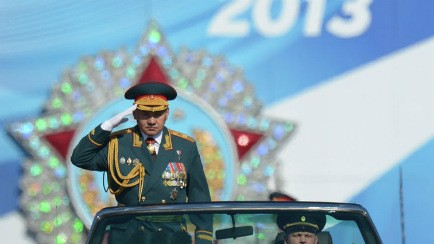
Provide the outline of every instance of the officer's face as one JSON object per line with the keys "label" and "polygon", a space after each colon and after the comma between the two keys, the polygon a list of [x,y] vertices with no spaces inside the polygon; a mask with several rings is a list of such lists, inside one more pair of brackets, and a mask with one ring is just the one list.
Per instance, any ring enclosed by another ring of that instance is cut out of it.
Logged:
{"label": "officer's face", "polygon": [[133,113],[134,117],[137,121],[137,123],[142,132],[150,136],[153,136],[159,133],[163,128],[168,117],[169,113],[169,109],[168,109],[161,111],[152,112],[148,111],[144,111],[136,109]]}
{"label": "officer's face", "polygon": [[318,240],[317,236],[314,234],[307,232],[297,232],[290,234],[287,238],[286,243],[291,244],[317,244]]}

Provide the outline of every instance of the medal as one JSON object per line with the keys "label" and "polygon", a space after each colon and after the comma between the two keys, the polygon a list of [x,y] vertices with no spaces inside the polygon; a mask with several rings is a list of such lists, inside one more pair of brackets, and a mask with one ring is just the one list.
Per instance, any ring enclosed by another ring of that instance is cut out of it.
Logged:
{"label": "medal", "polygon": [[135,158],[134,160],[133,158],[133,165],[135,166],[140,163],[139,159]]}
{"label": "medal", "polygon": [[155,145],[153,144],[149,144],[148,143],[147,148],[149,151],[152,156],[155,152]]}
{"label": "medal", "polygon": [[176,150],[177,156],[178,154],[178,159],[181,160],[181,156],[182,152],[181,150]]}
{"label": "medal", "polygon": [[[161,176],[163,180],[163,185],[166,186],[174,187],[178,187],[181,189],[185,188],[187,185],[187,173],[184,164],[179,162],[169,162],[162,174]],[[179,189],[177,188],[175,193],[173,193],[176,199]],[[180,150],[178,154],[181,154]]]}
{"label": "medal", "polygon": [[173,201],[177,198],[178,194],[178,189],[176,188],[172,188],[170,193],[170,197],[172,200]]}

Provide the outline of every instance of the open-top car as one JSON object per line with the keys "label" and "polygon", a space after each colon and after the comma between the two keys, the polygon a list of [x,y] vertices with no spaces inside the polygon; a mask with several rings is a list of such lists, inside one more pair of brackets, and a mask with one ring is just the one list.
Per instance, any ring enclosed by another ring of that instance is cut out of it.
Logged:
{"label": "open-top car", "polygon": [[[189,221],[193,218],[207,218],[212,220],[213,226],[213,238],[210,243],[285,243],[287,235],[285,231],[287,227],[292,227],[297,224],[303,224],[310,225],[318,229],[317,237],[319,244],[382,244],[381,239],[366,209],[357,204],[343,203],[297,202],[281,202],[265,201],[245,202],[238,201],[234,202],[220,202],[150,205],[130,207],[112,207],[103,209],[96,214],[89,232],[87,244],[117,243],[111,239],[111,232],[119,226],[132,221],[144,224],[133,228],[127,228],[128,232],[121,241],[121,243],[195,243],[195,226]],[[186,225],[184,233],[172,233],[162,228],[152,232],[145,231],[146,222],[171,221],[176,219],[185,221]],[[320,221],[313,224],[309,223],[309,217]],[[291,219],[297,219],[293,222],[287,222]]]}

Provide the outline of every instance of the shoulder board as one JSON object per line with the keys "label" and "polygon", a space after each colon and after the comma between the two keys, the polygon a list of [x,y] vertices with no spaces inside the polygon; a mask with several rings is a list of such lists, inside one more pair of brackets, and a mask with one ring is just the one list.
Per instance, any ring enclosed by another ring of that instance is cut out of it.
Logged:
{"label": "shoulder board", "polygon": [[110,137],[115,137],[119,135],[126,134],[131,134],[133,132],[132,128],[128,128],[126,129],[121,130],[117,131],[116,131],[110,134]]}
{"label": "shoulder board", "polygon": [[188,140],[192,142],[195,142],[195,140],[191,137],[183,133],[173,130],[171,130],[169,129],[170,134],[175,136],[180,137],[184,139]]}

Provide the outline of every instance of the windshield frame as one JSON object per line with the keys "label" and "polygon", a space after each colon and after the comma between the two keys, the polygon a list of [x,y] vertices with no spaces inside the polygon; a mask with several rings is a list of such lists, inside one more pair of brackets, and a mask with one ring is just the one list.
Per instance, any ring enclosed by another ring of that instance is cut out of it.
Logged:
{"label": "windshield frame", "polygon": [[193,203],[157,204],[126,207],[128,206],[114,207],[108,207],[101,210],[96,214],[91,226],[86,243],[92,244],[97,243],[101,243],[98,233],[103,233],[110,220],[114,218],[132,218],[129,216],[144,215],[161,215],[206,214],[226,214],[267,213],[312,213],[317,214],[322,213],[330,215],[337,219],[348,220],[354,220],[360,230],[365,243],[372,244],[383,244],[377,230],[367,210],[359,204],[349,203],[315,202],[284,202],[262,201],[222,201],[220,202]]}

